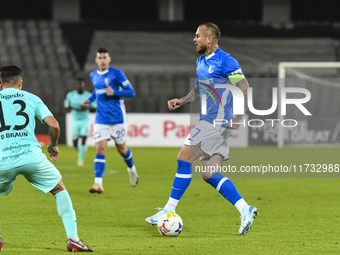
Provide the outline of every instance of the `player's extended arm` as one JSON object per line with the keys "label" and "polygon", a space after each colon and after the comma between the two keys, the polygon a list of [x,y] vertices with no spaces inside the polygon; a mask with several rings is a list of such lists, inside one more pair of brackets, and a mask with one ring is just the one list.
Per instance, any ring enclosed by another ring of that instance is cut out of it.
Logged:
{"label": "player's extended arm", "polygon": [[[135,96],[135,92],[131,84],[126,84],[128,85],[122,86],[123,90],[114,90],[109,86],[107,84],[107,95],[109,96],[126,97],[133,97]],[[109,91],[111,92],[109,95]]]}
{"label": "player's extended arm", "polygon": [[[240,88],[242,90],[244,97],[244,113],[246,113],[248,106],[247,102],[248,94],[247,96],[249,84],[245,77],[244,78],[236,83],[236,86]],[[244,115],[244,114],[242,115],[236,115],[227,125],[232,128],[234,129],[238,129],[240,125],[241,125],[241,121]],[[240,123],[240,124],[236,124],[236,123]]]}
{"label": "player's extended arm", "polygon": [[[93,94],[88,98],[89,103],[91,103],[96,99],[96,95],[95,90],[91,93]],[[85,99],[84,103],[86,101]]]}
{"label": "player's extended arm", "polygon": [[49,116],[45,118],[44,121],[48,126],[49,127],[49,131],[50,141],[48,146],[47,149],[51,159],[51,161],[55,162],[59,156],[58,141],[60,133],[60,129],[59,124],[56,119],[52,116]]}
{"label": "player's extended arm", "polygon": [[179,99],[175,98],[176,99],[172,99],[167,102],[169,110],[172,111],[182,106],[183,105],[197,101],[199,98],[199,88],[196,84],[195,87],[185,96]]}
{"label": "player's extended arm", "polygon": [[64,108],[69,111],[73,108],[72,107],[71,105],[64,105]]}
{"label": "player's extended arm", "polygon": [[81,106],[83,110],[84,109],[88,109],[90,106],[90,105],[96,98],[95,89],[92,94],[88,99],[83,101]]}
{"label": "player's extended arm", "polygon": [[66,98],[64,102],[64,108],[69,111],[72,109],[72,105],[71,107],[70,102],[69,94],[70,96],[69,92],[66,96]]}

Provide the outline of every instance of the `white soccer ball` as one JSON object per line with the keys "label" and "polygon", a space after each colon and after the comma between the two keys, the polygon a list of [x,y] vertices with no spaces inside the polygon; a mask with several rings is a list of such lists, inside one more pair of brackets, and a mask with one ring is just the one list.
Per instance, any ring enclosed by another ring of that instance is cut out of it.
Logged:
{"label": "white soccer ball", "polygon": [[180,216],[177,214],[173,212],[167,212],[159,217],[157,225],[158,230],[163,236],[174,237],[178,236],[181,232],[183,227],[183,222]]}

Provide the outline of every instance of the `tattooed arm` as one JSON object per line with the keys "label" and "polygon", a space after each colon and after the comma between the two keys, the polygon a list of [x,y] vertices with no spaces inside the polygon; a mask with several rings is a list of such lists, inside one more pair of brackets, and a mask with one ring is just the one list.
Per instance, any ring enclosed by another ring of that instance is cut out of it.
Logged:
{"label": "tattooed arm", "polygon": [[194,102],[198,100],[199,100],[199,88],[196,84],[195,87],[185,96],[179,99],[176,98],[168,101],[167,103],[170,111],[173,111],[183,105]]}
{"label": "tattooed arm", "polygon": [[[244,78],[236,83],[236,86],[240,88],[242,91],[244,95],[244,113],[247,111],[248,106],[247,102],[248,94],[248,89],[249,85],[248,81]],[[244,115],[245,114],[241,115],[236,115],[230,122],[229,120],[228,126],[234,129],[238,129],[241,124],[234,124],[237,123],[241,123],[242,119]]]}

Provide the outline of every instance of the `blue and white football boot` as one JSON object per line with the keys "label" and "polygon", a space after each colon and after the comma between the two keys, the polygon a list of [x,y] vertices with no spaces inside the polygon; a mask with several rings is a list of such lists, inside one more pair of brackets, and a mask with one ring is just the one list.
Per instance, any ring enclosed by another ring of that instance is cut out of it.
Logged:
{"label": "blue and white football boot", "polygon": [[239,234],[242,235],[246,234],[251,228],[253,222],[259,213],[256,207],[247,205],[242,209],[242,213],[240,217],[241,221],[241,225],[239,230]]}
{"label": "blue and white football boot", "polygon": [[159,217],[165,213],[170,212],[175,212],[175,210],[168,210],[164,208],[156,208],[154,209],[159,209],[159,212],[151,216],[146,218],[145,221],[149,224],[153,225],[157,225]]}

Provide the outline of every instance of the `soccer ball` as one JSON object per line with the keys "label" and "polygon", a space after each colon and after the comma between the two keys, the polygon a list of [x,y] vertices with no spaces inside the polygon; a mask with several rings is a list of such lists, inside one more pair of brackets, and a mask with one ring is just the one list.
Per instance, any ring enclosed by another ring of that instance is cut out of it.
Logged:
{"label": "soccer ball", "polygon": [[173,212],[167,212],[159,217],[157,225],[158,230],[163,236],[174,237],[178,236],[181,232],[183,227],[183,222],[180,216],[177,214]]}

